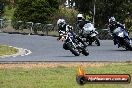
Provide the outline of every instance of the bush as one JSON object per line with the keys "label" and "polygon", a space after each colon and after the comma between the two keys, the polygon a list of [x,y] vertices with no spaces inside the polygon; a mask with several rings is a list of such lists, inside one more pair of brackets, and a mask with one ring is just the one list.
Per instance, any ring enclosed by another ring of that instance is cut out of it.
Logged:
{"label": "bush", "polygon": [[58,13],[58,20],[60,18],[64,18],[66,20],[68,24],[74,25],[74,24],[76,21],[77,15],[79,12],[77,10],[64,7],[60,6]]}
{"label": "bush", "polygon": [[50,18],[54,16],[54,12],[56,12],[59,6],[59,1],[57,0],[19,0],[19,3],[18,1],[16,9],[14,13],[13,20],[21,20],[26,22],[31,21],[35,23],[47,23],[51,21],[51,20]]}

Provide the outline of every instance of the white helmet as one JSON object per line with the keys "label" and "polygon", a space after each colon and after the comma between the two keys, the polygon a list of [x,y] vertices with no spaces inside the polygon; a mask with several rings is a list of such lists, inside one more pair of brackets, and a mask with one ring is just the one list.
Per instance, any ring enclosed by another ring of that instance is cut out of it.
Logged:
{"label": "white helmet", "polygon": [[66,23],[64,19],[59,19],[57,22],[57,26],[60,27],[64,27],[64,26]]}
{"label": "white helmet", "polygon": [[115,20],[116,22],[115,17],[111,17],[109,20],[109,22],[115,22]]}
{"label": "white helmet", "polygon": [[84,19],[83,14],[78,14],[77,17],[77,21],[82,21]]}

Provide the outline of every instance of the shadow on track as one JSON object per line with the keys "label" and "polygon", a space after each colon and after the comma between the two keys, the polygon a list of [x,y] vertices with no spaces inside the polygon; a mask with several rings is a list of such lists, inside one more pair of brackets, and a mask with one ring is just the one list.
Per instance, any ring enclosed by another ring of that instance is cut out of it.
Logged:
{"label": "shadow on track", "polygon": [[111,51],[116,51],[127,52],[127,50],[121,49],[119,50],[108,50]]}
{"label": "shadow on track", "polygon": [[58,57],[76,57],[78,56],[74,56],[70,55],[72,56],[55,56]]}

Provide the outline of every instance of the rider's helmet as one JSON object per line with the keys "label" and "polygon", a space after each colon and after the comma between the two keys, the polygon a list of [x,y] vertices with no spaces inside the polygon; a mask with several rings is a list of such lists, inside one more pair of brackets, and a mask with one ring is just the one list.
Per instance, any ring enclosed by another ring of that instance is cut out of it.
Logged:
{"label": "rider's helmet", "polygon": [[57,22],[57,26],[60,28],[62,28],[66,25],[66,21],[63,19],[59,19]]}
{"label": "rider's helmet", "polygon": [[113,23],[114,25],[116,21],[115,17],[111,17],[109,20],[109,24],[113,25]]}
{"label": "rider's helmet", "polygon": [[83,17],[83,14],[78,14],[77,17],[77,21],[80,22],[86,19]]}

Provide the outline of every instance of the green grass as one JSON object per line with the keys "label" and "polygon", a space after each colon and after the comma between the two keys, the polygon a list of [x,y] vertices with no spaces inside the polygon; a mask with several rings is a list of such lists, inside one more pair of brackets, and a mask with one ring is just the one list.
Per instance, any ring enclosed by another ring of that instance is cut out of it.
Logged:
{"label": "green grass", "polygon": [[0,46],[0,56],[6,55],[10,55],[15,54],[19,51],[18,50],[12,47],[1,45]]}
{"label": "green grass", "polygon": [[51,31],[47,33],[49,34],[47,35],[59,36],[58,31]]}
{"label": "green grass", "polygon": [[[0,69],[0,88],[132,88],[132,83],[128,84],[86,84],[82,86],[76,83],[76,79],[77,69],[79,68],[75,67],[68,67],[58,66],[60,67],[48,68],[24,68],[20,67],[12,68]],[[132,63],[129,63],[125,64],[121,64],[115,65],[117,64],[111,64],[101,67],[87,67],[86,69],[86,73],[91,74],[102,74],[106,73],[111,74],[128,74],[132,75]]]}

